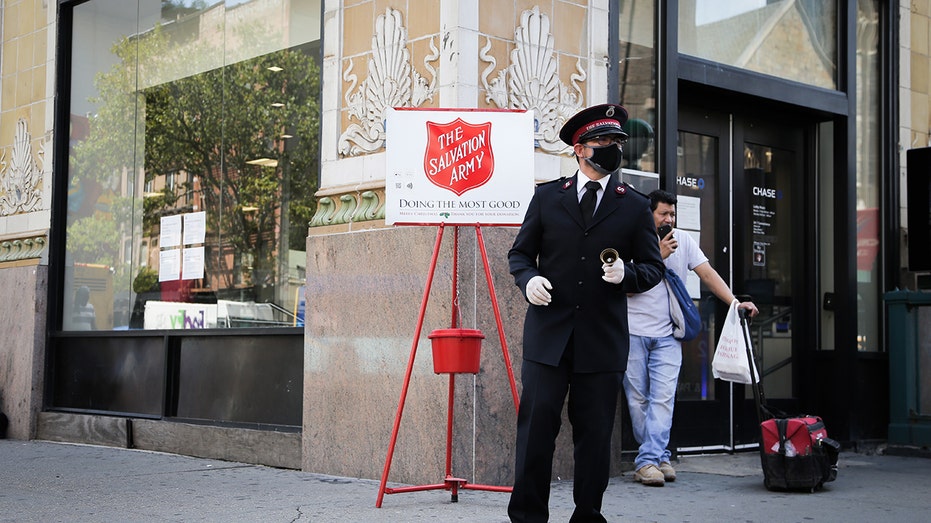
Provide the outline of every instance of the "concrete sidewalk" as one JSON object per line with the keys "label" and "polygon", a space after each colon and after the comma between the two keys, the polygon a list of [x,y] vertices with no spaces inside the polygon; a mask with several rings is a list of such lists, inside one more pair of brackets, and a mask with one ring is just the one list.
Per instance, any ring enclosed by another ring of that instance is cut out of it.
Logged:
{"label": "concrete sidewalk", "polygon": [[[261,522],[410,522],[425,521],[506,522],[507,493],[461,489],[458,503],[450,503],[450,492],[440,490],[386,495],[381,508],[375,508],[379,485],[377,480],[347,478],[137,450],[35,441],[0,440],[0,522],[142,522],[185,521]],[[764,489],[758,455],[753,452],[735,455],[683,456],[677,466],[679,480],[662,488],[645,487],[633,481],[632,473],[611,479],[605,498],[604,513],[611,522],[825,522],[923,522],[931,519],[931,459],[842,452],[837,479],[815,494],[770,492]],[[572,483],[554,482],[551,499],[551,522],[567,521],[572,509]]]}

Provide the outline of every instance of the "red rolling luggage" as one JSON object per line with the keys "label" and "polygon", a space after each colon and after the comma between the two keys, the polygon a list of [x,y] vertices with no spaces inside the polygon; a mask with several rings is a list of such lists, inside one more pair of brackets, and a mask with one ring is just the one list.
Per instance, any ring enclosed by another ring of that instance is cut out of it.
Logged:
{"label": "red rolling luggage", "polygon": [[[750,373],[757,412],[760,420],[761,436],[760,451],[765,487],[771,490],[802,490],[813,492],[821,488],[825,482],[833,481],[836,477],[839,443],[828,437],[827,431],[821,418],[813,415],[790,416],[766,405],[763,393],[762,383],[756,381],[752,368]],[[748,320],[741,310],[741,321],[745,337],[747,354],[750,365],[755,365],[751,349]]]}

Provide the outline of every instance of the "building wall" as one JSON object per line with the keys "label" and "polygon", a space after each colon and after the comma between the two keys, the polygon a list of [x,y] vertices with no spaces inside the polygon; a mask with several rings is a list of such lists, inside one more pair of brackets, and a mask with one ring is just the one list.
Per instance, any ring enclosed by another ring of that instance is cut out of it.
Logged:
{"label": "building wall", "polygon": [[42,371],[44,364],[48,231],[50,222],[55,39],[56,29],[54,3],[43,0],[14,0],[2,2],[2,42],[0,46],[0,189],[0,294],[8,298],[0,316],[0,327],[6,340],[0,350],[0,408],[10,419],[8,438],[27,439],[35,435],[36,415],[41,407]]}
{"label": "building wall", "polygon": [[899,53],[900,67],[899,89],[900,105],[899,113],[900,119],[899,139],[900,143],[900,217],[903,233],[902,252],[903,266],[907,264],[907,230],[908,226],[907,209],[907,167],[906,150],[931,146],[931,16],[931,1],[924,0],[912,2],[901,2],[899,23],[900,31]]}
{"label": "building wall", "polygon": [[346,4],[331,0],[324,2],[324,49],[321,152],[322,171],[317,212],[311,223],[311,235],[377,227],[384,217],[384,115],[389,107],[451,107],[534,110],[540,127],[536,135],[539,145],[534,171],[538,180],[547,180],[575,171],[574,161],[556,135],[563,121],[584,106],[607,101],[607,1],[483,2],[475,3],[456,0],[431,1],[417,0],[386,2],[367,0]]}
{"label": "building wall", "polygon": [[47,265],[32,264],[24,266],[0,269],[0,295],[16,297],[15,301],[22,305],[18,314],[6,306],[0,317],[0,332],[4,333],[4,342],[0,352],[0,409],[9,419],[7,438],[27,440],[35,437],[37,416],[42,406],[42,394],[44,378],[45,316]]}
{"label": "building wall", "polygon": [[[566,119],[585,106],[607,102],[607,4],[606,0],[525,2],[425,0],[325,2],[321,188],[317,212],[309,232],[307,252],[308,309],[305,344],[303,470],[377,479],[384,470],[398,410],[402,414],[388,481],[435,484],[444,473],[448,375],[433,374],[430,331],[450,327],[452,230],[446,231],[419,339],[415,337],[419,308],[428,278],[436,227],[384,227],[384,113],[388,107],[521,109],[534,110],[537,126],[534,178],[547,180],[574,173],[576,164],[556,135]],[[518,392],[525,301],[508,273],[506,256],[517,228],[487,228],[484,237],[504,330],[498,333],[474,230],[465,227],[460,245],[459,300],[463,313],[462,327],[480,329],[484,334],[481,371],[476,375],[464,374],[455,379],[453,474],[480,483],[509,485],[512,481],[516,413],[499,335],[504,337]],[[572,478],[571,430],[561,431],[553,477]],[[535,90],[536,82],[553,87],[545,94]],[[400,394],[406,385],[409,393],[402,407]],[[404,381],[412,353],[411,375]],[[382,89],[388,83],[402,88]]]}

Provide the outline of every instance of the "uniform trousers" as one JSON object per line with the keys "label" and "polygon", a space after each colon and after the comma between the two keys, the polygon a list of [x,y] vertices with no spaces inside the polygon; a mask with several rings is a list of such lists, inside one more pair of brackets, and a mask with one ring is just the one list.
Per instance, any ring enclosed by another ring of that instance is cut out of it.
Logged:
{"label": "uniform trousers", "polygon": [[560,429],[563,406],[568,394],[568,418],[572,428],[574,467],[573,499],[576,507],[569,522],[606,522],[600,512],[604,493],[609,480],[611,440],[619,391],[623,372],[604,372],[582,373],[573,372],[572,350],[567,349],[557,367],[526,360],[522,362],[522,391],[518,414],[515,475],[515,480],[507,512],[513,522],[547,522],[549,515],[548,505],[556,438]]}

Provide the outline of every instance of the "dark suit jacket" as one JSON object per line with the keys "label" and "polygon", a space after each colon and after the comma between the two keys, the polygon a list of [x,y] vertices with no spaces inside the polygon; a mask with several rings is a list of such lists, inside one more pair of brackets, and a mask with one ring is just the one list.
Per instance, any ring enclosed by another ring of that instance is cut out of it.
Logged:
{"label": "dark suit jacket", "polygon": [[[587,179],[578,172],[575,177],[560,179],[537,186],[513,245],[508,254],[510,271],[525,297],[528,280],[537,275],[545,276],[553,286],[551,303],[546,306],[529,306],[524,324],[523,359],[557,366],[570,338],[574,332],[574,371],[579,372],[625,371],[629,347],[627,315],[627,293],[645,292],[661,281],[664,267],[648,198],[611,176],[602,199],[588,228],[584,226],[577,195],[578,178]],[[625,277],[619,285],[604,281],[599,254],[608,246],[616,249],[625,263]]]}

